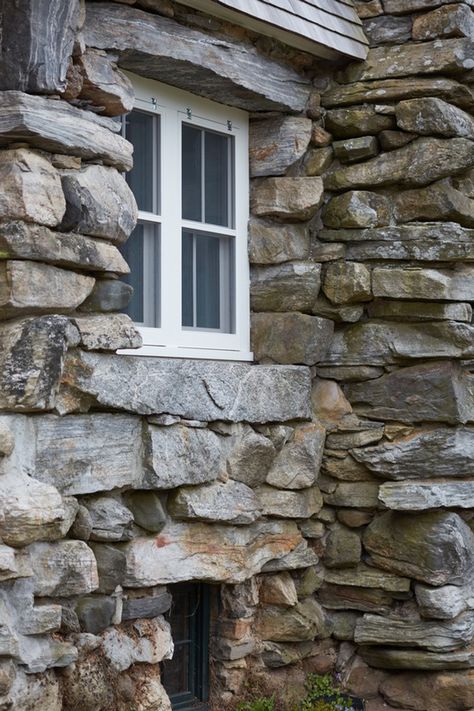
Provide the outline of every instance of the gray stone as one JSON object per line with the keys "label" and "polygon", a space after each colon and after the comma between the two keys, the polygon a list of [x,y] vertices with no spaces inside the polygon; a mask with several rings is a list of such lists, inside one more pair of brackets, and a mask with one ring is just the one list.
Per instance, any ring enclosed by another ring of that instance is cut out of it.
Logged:
{"label": "gray stone", "polygon": [[344,164],[362,161],[377,155],[379,153],[377,139],[373,136],[361,136],[363,137],[352,138],[334,142],[333,145],[334,154],[339,161]]}
{"label": "gray stone", "polygon": [[118,585],[122,585],[126,574],[126,554],[115,545],[90,542],[96,562],[98,574],[98,582],[97,591],[103,593],[113,593]]}
{"label": "gray stone", "polygon": [[474,268],[466,265],[455,270],[443,269],[434,269],[415,267],[402,268],[398,267],[392,268],[376,267],[372,274],[373,279],[372,283],[374,296],[391,298],[408,299],[441,299],[449,301],[471,301],[474,297],[474,281],[472,277],[474,273]]}
{"label": "gray stone", "polygon": [[140,620],[119,626],[113,626],[102,633],[100,651],[115,672],[122,672],[137,663],[157,664],[165,659],[170,659],[173,654],[173,643],[169,623],[162,617],[158,617],[151,620]]}
{"label": "gray stone", "polygon": [[32,543],[27,549],[34,564],[34,591],[37,596],[56,596],[67,597],[90,593],[98,587],[98,578],[96,561],[92,551],[83,541],[61,541],[53,543]]}
{"label": "gray stone", "polygon": [[88,510],[91,518],[92,527],[91,536],[92,540],[105,542],[129,540],[132,536],[131,525],[134,519],[130,510],[123,505],[120,501],[108,496],[96,496],[83,499],[82,502]]}
{"label": "gray stone", "polygon": [[122,620],[146,618],[153,618],[168,612],[172,603],[172,595],[164,588],[159,587],[151,589],[152,594],[146,594],[146,591],[137,591],[135,596],[135,591],[131,590],[127,591],[127,597],[123,601]]}
{"label": "gray stone", "polygon": [[276,454],[275,446],[270,438],[254,431],[249,425],[241,424],[232,425],[232,435],[222,444],[226,450],[226,468],[230,477],[249,486],[254,487],[264,482],[269,468]]}
{"label": "gray stone", "polygon": [[278,177],[274,178],[262,178],[253,182],[250,201],[251,211],[254,215],[262,217],[266,216],[289,221],[306,221],[315,215],[323,200],[323,180],[319,177]]}
{"label": "gray stone", "polygon": [[400,577],[391,573],[382,571],[362,563],[360,563],[357,567],[348,569],[330,570],[326,570],[324,574],[324,578],[326,582],[336,585],[380,589],[388,592],[401,593],[409,592],[411,583],[409,578]]}
{"label": "gray stone", "polygon": [[323,220],[326,227],[335,228],[370,228],[388,225],[390,221],[390,203],[385,196],[366,191],[348,191],[342,195],[332,198],[326,206],[323,215]]}
{"label": "gray stone", "polygon": [[359,564],[362,550],[360,536],[346,527],[336,523],[330,530],[327,537],[324,558],[325,565],[330,568],[355,568]]}
{"label": "gray stone", "polygon": [[79,620],[81,629],[85,632],[97,635],[112,624],[116,603],[114,599],[110,597],[100,596],[95,595],[90,597],[79,599],[76,604],[75,610]]}
{"label": "gray stone", "polygon": [[372,296],[371,291],[371,272],[362,264],[344,261],[346,262],[336,262],[327,266],[325,271],[323,283],[323,292],[332,303],[339,304],[348,304],[371,300]]}
{"label": "gray stone", "polygon": [[129,486],[139,486],[143,479],[143,470],[141,460],[141,423],[139,418],[117,414],[94,414],[94,415],[59,417],[52,415],[36,419],[36,454],[34,476],[45,483],[53,484],[63,494],[86,494]]}
{"label": "gray stone", "polygon": [[[308,368],[289,366],[255,366],[238,363],[195,361],[127,357],[76,352],[68,357],[64,378],[80,392],[93,396],[96,402],[108,407],[123,409],[141,414],[157,414],[168,413],[191,419],[206,421],[220,420],[234,422],[244,421],[258,423],[290,421],[296,419],[310,419],[310,378]],[[136,386],[147,382],[146,389]]]}
{"label": "gray stone", "polygon": [[364,646],[360,650],[361,657],[372,667],[386,669],[405,670],[442,671],[473,668],[474,663],[474,651],[472,647],[450,652],[433,652],[417,649],[402,649]]}
{"label": "gray stone", "polygon": [[327,147],[313,148],[308,151],[304,159],[303,166],[304,171],[307,176],[320,176],[328,169],[332,162],[333,158],[333,151],[331,146],[325,146]]}
{"label": "gray stone", "polygon": [[112,132],[120,128],[114,121],[74,107],[64,101],[57,101],[16,91],[3,92],[0,113],[0,145],[4,146],[16,140],[47,151],[74,155],[87,159],[98,158],[122,171],[132,168],[132,147],[130,143]]}
{"label": "gray stone", "polygon": [[293,262],[275,266],[253,267],[251,271],[251,306],[254,311],[302,311],[311,313],[313,304],[319,294],[320,284],[321,265],[309,262]]}
{"label": "gray stone", "polygon": [[396,480],[415,479],[430,479],[434,477],[459,478],[471,476],[474,463],[474,428],[465,427],[451,428],[436,428],[426,428],[398,439],[391,443],[385,443],[379,446],[353,450],[352,454],[356,459],[380,477]]}
{"label": "gray stone", "polygon": [[128,305],[133,295],[133,287],[127,283],[114,279],[102,279],[97,280],[91,293],[81,306],[80,310],[88,312],[113,312],[124,311]]}
{"label": "gray stone", "polygon": [[124,495],[125,500],[128,509],[132,512],[135,523],[146,530],[152,532],[157,532],[161,531],[166,521],[166,514],[162,503],[158,493],[151,491],[132,491]]}
{"label": "gray stone", "polygon": [[377,299],[368,306],[368,313],[371,318],[409,322],[428,321],[456,321],[470,323],[472,319],[472,308],[470,304],[466,303],[442,303],[418,301],[400,301],[384,299]]}
{"label": "gray stone", "polygon": [[77,344],[78,340],[77,330],[72,327],[67,318],[60,316],[44,316],[36,318],[29,318],[0,325],[0,406],[7,410],[30,411],[49,409],[53,407],[53,402],[61,375],[64,360],[68,346]]}
{"label": "gray stone", "polygon": [[242,659],[252,653],[255,649],[256,643],[254,639],[234,640],[230,640],[223,638],[218,638],[213,645],[213,655],[217,660],[233,661]]}
{"label": "gray stone", "polygon": [[467,197],[461,192],[452,187],[448,178],[423,188],[409,191],[404,191],[394,196],[394,216],[398,222],[407,222],[421,220],[443,220],[456,222],[466,227],[474,227],[474,200]]}
{"label": "gray stone", "polygon": [[279,518],[304,519],[308,518],[319,512],[323,504],[321,493],[317,487],[308,488],[301,491],[287,491],[270,486],[264,485],[255,490],[264,515]]}
{"label": "gray stone", "polygon": [[313,311],[319,315],[331,320],[337,323],[342,322],[347,322],[352,323],[358,321],[362,316],[364,312],[364,307],[361,305],[356,305],[352,304],[348,305],[339,305],[333,304],[323,296],[319,296],[313,306]]}
{"label": "gray stone", "polygon": [[267,641],[263,643],[262,660],[265,666],[270,669],[275,669],[298,663],[302,660],[312,655],[313,647],[312,641],[289,643],[278,643]]}
{"label": "gray stone", "polygon": [[127,561],[127,572],[123,583],[128,587],[147,587],[192,580],[222,582],[233,584],[245,581],[261,571],[267,561],[283,557],[296,548],[302,539],[295,523],[287,521],[258,522],[244,527],[233,527],[217,524],[169,522],[159,535],[146,538],[136,538],[123,546]]}
{"label": "gray stone", "polygon": [[128,274],[129,270],[128,265],[116,247],[110,244],[81,235],[71,233],[55,232],[43,226],[16,221],[0,224],[0,252],[3,258],[32,260],[54,264],[61,267],[72,267],[81,271],[106,272],[114,272],[120,275]]}
{"label": "gray stone", "polygon": [[251,321],[251,346],[256,360],[260,361],[287,364],[293,364],[314,365],[324,358],[333,335],[334,325],[329,319],[293,312],[288,313],[260,313],[252,314]]}
{"label": "gray stone", "polygon": [[235,525],[250,524],[260,517],[261,509],[256,495],[249,487],[242,483],[229,480],[225,482],[216,482],[202,486],[184,487],[174,494],[168,502],[168,510],[173,518],[180,520],[198,520],[210,522],[225,522]]}
{"label": "gray stone", "polygon": [[463,612],[468,609],[474,609],[474,597],[473,582],[469,577],[463,586],[448,585],[436,588],[421,584],[415,585],[415,592],[416,598],[422,617],[434,619],[453,619]]}
{"label": "gray stone", "polygon": [[51,227],[57,226],[62,220],[66,206],[58,171],[52,165],[46,156],[36,151],[32,151],[27,148],[18,148],[0,151],[0,180],[2,184],[2,192],[0,196],[0,217],[1,221],[10,220],[23,220],[27,222],[34,222]]}
{"label": "gray stone", "polygon": [[62,225],[63,229],[70,230],[106,239],[119,244],[123,243],[130,235],[137,222],[137,208],[135,199],[124,177],[112,168],[99,165],[89,165],[79,171],[62,172],[62,185],[66,201],[66,211]]}
{"label": "gray stone", "polygon": [[377,615],[365,615],[357,621],[354,638],[356,644],[366,645],[370,644],[422,648],[435,652],[440,651],[453,651],[471,641],[474,630],[474,613],[463,613],[454,621],[439,622],[427,621],[414,621],[376,616]]}
{"label": "gray stone", "polygon": [[325,122],[326,127],[337,139],[360,137],[378,133],[383,130],[394,128],[394,119],[392,116],[381,114],[374,107],[365,105],[363,106],[352,106],[348,108],[335,109],[327,111]]}
{"label": "gray stone", "polygon": [[321,240],[332,242],[354,243],[373,242],[375,246],[369,245],[373,259],[384,242],[422,243],[427,245],[431,242],[448,243],[471,243],[474,237],[474,230],[465,228],[454,222],[426,222],[393,226],[375,227],[368,229],[346,229],[330,230],[324,229],[319,231],[318,235]]}
{"label": "gray stone", "polygon": [[294,642],[311,640],[325,631],[324,612],[320,605],[312,598],[308,598],[287,610],[283,610],[279,607],[266,606],[261,610],[256,627],[258,635],[264,640],[280,642]]}
{"label": "gray stone", "polygon": [[284,489],[302,489],[313,486],[317,479],[322,459],[325,436],[325,428],[318,423],[308,423],[296,427],[292,437],[282,448],[275,458],[266,478],[267,484]]}
{"label": "gray stone", "polygon": [[92,530],[92,520],[88,510],[85,506],[79,505],[75,520],[70,530],[71,536],[76,539],[87,541],[89,541]]}
{"label": "gray stone", "polygon": [[397,150],[382,154],[361,164],[336,169],[325,176],[325,190],[340,190],[397,184],[408,187],[426,185],[438,179],[464,171],[474,164],[474,144],[469,139],[463,138],[444,139],[427,137],[422,137]]}
{"label": "gray stone", "polygon": [[258,264],[275,264],[295,260],[303,260],[309,255],[310,241],[309,231],[306,225],[300,224],[282,224],[268,223],[256,218],[251,218],[249,225],[249,254],[251,263]]}
{"label": "gray stone", "polygon": [[356,407],[358,412],[371,418],[392,420],[402,422],[445,422],[451,424],[465,423],[474,420],[474,384],[469,376],[459,365],[444,360],[400,369],[387,374],[375,380],[346,386],[346,394]]}
{"label": "gray stone", "polygon": [[456,513],[438,511],[419,513],[415,516],[397,512],[388,512],[375,519],[367,528],[363,537],[364,547],[371,556],[373,564],[382,569],[408,576],[435,586],[448,584],[461,585],[472,571],[474,534]]}
{"label": "gray stone", "polygon": [[380,377],[384,374],[383,368],[368,366],[320,366],[318,369],[321,378],[327,378],[342,382],[342,383],[351,382],[362,382]]}
{"label": "gray stone", "polygon": [[359,614],[351,611],[327,611],[326,614],[331,634],[334,639],[341,641],[353,641],[354,635],[355,627]]}
{"label": "gray stone", "polygon": [[250,177],[256,177],[284,175],[289,167],[302,157],[308,147],[311,136],[312,123],[309,118],[285,116],[274,118],[258,119],[250,122],[249,142],[250,146]]}
{"label": "gray stone", "polygon": [[15,678],[9,692],[8,697],[2,697],[2,702],[13,704],[17,704],[20,708],[30,711],[61,711],[62,707],[62,696],[59,680],[52,669],[45,672],[40,676],[29,674],[17,667]]}
{"label": "gray stone", "polygon": [[474,119],[466,112],[438,98],[432,97],[420,99],[411,99],[400,102],[396,107],[396,115],[397,125],[402,129],[424,135],[438,135],[446,137],[459,137],[474,138]]}
{"label": "gray stone", "polygon": [[373,260],[408,261],[434,262],[439,261],[458,263],[474,262],[474,249],[472,245],[461,242],[442,243],[444,242],[428,241],[392,242],[370,242],[349,245],[346,252],[348,259],[363,261]]}
{"label": "gray stone", "polygon": [[79,62],[83,83],[80,97],[101,108],[101,113],[110,116],[117,116],[127,113],[132,110],[134,102],[134,90],[130,79],[118,69],[116,65],[106,53],[87,48],[85,53],[81,55]]}
{"label": "gray stone", "polygon": [[382,150],[389,151],[399,148],[413,141],[418,136],[416,134],[395,130],[387,130],[381,132],[378,137]]}
{"label": "gray stone", "polygon": [[5,260],[0,263],[0,306],[3,318],[8,318],[24,315],[47,313],[48,311],[63,312],[72,311],[82,303],[92,291],[95,281],[92,277],[66,270],[50,265],[30,261],[14,260]]}
{"label": "gray stone", "polygon": [[223,35],[214,35],[179,24],[173,20],[112,3],[103,2],[89,4],[84,32],[87,46],[102,49],[116,49],[120,51],[119,66],[143,76],[158,80],[221,102],[251,111],[273,110],[299,112],[304,110],[311,88],[309,82],[288,66],[266,57],[249,43],[242,41],[233,41]]}
{"label": "gray stone", "polygon": [[422,482],[393,482],[382,484],[379,491],[379,498],[388,509],[402,511],[418,511],[445,508],[451,508],[470,509],[474,508],[474,481],[450,482],[441,482],[434,480],[426,480]]}
{"label": "gray stone", "polygon": [[[338,80],[343,83],[351,83],[359,81],[383,79],[416,75],[437,74],[449,74],[460,73],[472,68],[472,45],[469,39],[446,39],[442,44],[438,41],[419,44],[408,44],[385,47],[380,47],[370,50],[366,61],[362,63],[352,63],[338,75]],[[384,11],[390,14],[390,10],[386,6]],[[430,62],[426,61],[426,56],[430,56]]]}
{"label": "gray stone", "polygon": [[[450,2],[450,0],[385,0],[385,8],[386,12],[396,14],[405,14],[418,11],[425,11],[433,7],[446,4]],[[472,0],[466,0],[466,4],[470,5]]]}
{"label": "gray stone", "polygon": [[369,19],[363,23],[364,31],[368,39],[371,47],[376,47],[382,44],[401,44],[411,39],[412,21],[411,17],[394,17],[389,15]]}
{"label": "gray stone", "polygon": [[80,345],[87,350],[114,351],[121,349],[130,349],[142,347],[142,337],[129,317],[125,314],[90,314],[92,315],[76,317],[72,319],[80,334]]}
{"label": "gray stone", "polygon": [[384,427],[383,423],[367,421],[358,421],[356,417],[353,423],[351,417],[347,417],[340,422],[337,431],[329,434],[326,440],[325,446],[330,450],[342,450],[351,449],[355,447],[360,447],[377,442],[384,436]]}
{"label": "gray stone", "polygon": [[352,508],[376,508],[379,506],[378,495],[378,483],[357,481],[355,483],[343,481],[337,483],[333,492],[324,494],[324,501],[325,505]]}
{"label": "gray stone", "polygon": [[471,9],[467,4],[457,3],[445,5],[430,12],[416,17],[413,22],[412,32],[412,36],[415,41],[424,41],[437,38],[456,37],[467,37],[474,38],[474,17]]}
{"label": "gray stone", "polygon": [[[57,93],[63,91],[66,85],[66,75],[77,31],[81,23],[80,0],[74,0],[65,4],[58,0],[52,0],[46,4],[41,0],[29,0],[26,4],[20,6],[14,3],[6,3],[2,10],[2,54],[0,64],[0,90],[17,89],[34,93]],[[18,43],[16,35],[21,27],[22,40]]]}

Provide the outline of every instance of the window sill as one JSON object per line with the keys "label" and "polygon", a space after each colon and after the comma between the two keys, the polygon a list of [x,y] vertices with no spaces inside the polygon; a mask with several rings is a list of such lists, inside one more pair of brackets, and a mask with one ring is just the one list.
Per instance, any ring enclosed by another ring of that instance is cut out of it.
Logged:
{"label": "window sill", "polygon": [[238,362],[253,362],[254,358],[252,352],[217,349],[174,347],[145,345],[138,349],[123,349],[116,352],[121,355],[132,356],[197,359],[231,361]]}

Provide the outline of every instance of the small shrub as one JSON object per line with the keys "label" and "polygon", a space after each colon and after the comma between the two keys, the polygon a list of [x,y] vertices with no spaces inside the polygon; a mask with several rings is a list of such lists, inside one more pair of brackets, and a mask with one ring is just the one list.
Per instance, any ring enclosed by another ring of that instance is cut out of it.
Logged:
{"label": "small shrub", "polygon": [[237,706],[237,711],[275,711],[275,700],[274,695],[270,697],[261,697],[256,699],[252,701],[247,701],[242,703]]}

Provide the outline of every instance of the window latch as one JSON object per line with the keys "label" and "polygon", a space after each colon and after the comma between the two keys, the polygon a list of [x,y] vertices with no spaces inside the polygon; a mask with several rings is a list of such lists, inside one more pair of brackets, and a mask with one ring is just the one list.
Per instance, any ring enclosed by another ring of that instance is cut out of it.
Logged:
{"label": "window latch", "polygon": [[227,120],[227,127],[228,131],[232,131],[233,127],[232,121],[231,120]]}
{"label": "window latch", "polygon": [[191,108],[187,107],[186,109],[186,113],[188,120],[192,120],[192,112]]}
{"label": "window latch", "polygon": [[152,105],[154,110],[156,110],[157,106],[157,101],[155,97],[150,97]]}

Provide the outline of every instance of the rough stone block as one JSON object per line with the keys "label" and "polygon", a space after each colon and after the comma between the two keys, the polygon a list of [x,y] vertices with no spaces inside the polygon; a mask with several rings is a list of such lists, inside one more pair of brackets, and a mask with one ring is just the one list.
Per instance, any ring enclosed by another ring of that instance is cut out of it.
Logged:
{"label": "rough stone block", "polygon": [[410,133],[396,130],[389,130],[383,131],[379,134],[379,140],[382,150],[389,151],[399,148],[409,143],[417,137],[417,134]]}
{"label": "rough stone block", "polygon": [[0,145],[4,146],[16,140],[50,152],[72,154],[86,159],[101,158],[105,164],[113,166],[122,171],[129,170],[132,166],[132,146],[128,141],[114,133],[119,127],[114,121],[74,107],[64,101],[57,101],[16,91],[3,92],[0,110]]}
{"label": "rough stone block", "polygon": [[34,592],[36,596],[59,597],[67,597],[90,593],[98,587],[98,578],[96,561],[91,549],[83,541],[62,541],[53,543],[33,543],[27,549],[34,564]]}
{"label": "rough stone block", "polygon": [[285,364],[295,364],[314,365],[324,358],[330,343],[334,328],[332,321],[328,319],[297,313],[258,313],[252,315],[251,324],[251,343],[255,359],[261,361],[270,361]]}
{"label": "rough stone block", "polygon": [[142,337],[129,317],[124,314],[93,314],[86,316],[76,316],[72,319],[80,334],[80,345],[87,350],[111,351],[115,351],[119,349],[130,349],[142,347]]}
{"label": "rough stone block", "polygon": [[394,216],[399,223],[423,220],[443,220],[456,222],[466,227],[474,227],[474,200],[467,197],[461,192],[453,187],[449,179],[445,179],[423,188],[414,190],[404,191],[394,196]]}
{"label": "rough stone block", "polygon": [[296,427],[291,438],[286,442],[278,453],[271,466],[265,481],[272,486],[284,489],[304,489],[314,485],[318,477],[322,459],[325,439],[325,429],[318,423],[308,423]]}
{"label": "rough stone block", "polygon": [[384,15],[384,16],[371,18],[363,22],[364,31],[368,39],[371,47],[375,47],[386,44],[391,45],[402,44],[411,39],[412,21],[411,17],[396,17]]}
{"label": "rough stone block", "polygon": [[389,615],[392,602],[392,595],[381,590],[360,588],[353,586],[335,586],[330,584],[324,583],[318,592],[318,597],[324,608],[331,610],[351,611],[355,610],[361,612],[378,613],[382,615]]}
{"label": "rough stone block", "polygon": [[431,711],[455,711],[456,706],[463,706],[467,709],[471,709],[474,702],[474,676],[471,672],[464,673],[460,672],[434,673],[412,673],[411,672],[391,676],[381,684],[381,692],[388,702],[413,708],[414,704]]}
{"label": "rough stone block", "polygon": [[167,612],[170,608],[172,604],[172,596],[165,588],[160,587],[142,591],[135,591],[129,590],[127,593],[127,598],[123,600],[122,620],[146,618],[154,618]]}
{"label": "rough stone block", "polygon": [[333,228],[368,228],[386,226],[390,221],[390,205],[387,197],[367,191],[348,191],[342,195],[332,198],[325,207],[323,214],[323,220],[326,227]]}
{"label": "rough stone block", "polygon": [[173,654],[173,643],[169,624],[162,616],[150,620],[146,619],[111,627],[101,635],[101,651],[114,671],[120,672],[125,670],[137,663],[144,663],[148,665],[157,664],[165,659],[170,659]]}
{"label": "rough stone block", "polygon": [[[236,424],[231,426],[232,430],[229,436],[222,443],[226,451],[226,469],[231,478],[241,482],[252,488],[264,482],[269,468],[275,456],[276,452],[274,444],[270,438],[274,432],[271,427],[269,437],[265,436],[246,424]],[[283,430],[282,441],[286,440],[288,428],[276,425],[276,431]],[[275,441],[275,445],[280,446],[283,442]]]}
{"label": "rough stone block", "polygon": [[262,570],[265,563],[276,558],[281,558],[294,549],[303,541],[295,523],[287,521],[256,522],[248,526],[236,528],[224,525],[197,523],[168,523],[157,537],[135,539],[123,546],[127,561],[127,571],[124,583],[127,587],[145,587],[191,580],[222,582],[233,584],[245,581]]}
{"label": "rough stone block", "polygon": [[412,38],[416,41],[424,41],[438,38],[461,37],[474,38],[474,14],[468,4],[455,3],[445,5],[430,12],[419,16],[414,19],[412,29]]}
{"label": "rough stone block", "polygon": [[371,318],[409,322],[426,321],[456,321],[468,323],[472,322],[472,308],[470,304],[466,303],[442,303],[418,301],[402,301],[379,299],[372,302],[368,308],[368,313]]}
{"label": "rough stone block", "polygon": [[298,596],[296,590],[295,583],[289,572],[284,572],[276,575],[266,575],[262,577],[262,582],[259,593],[259,602],[265,604],[281,606],[286,608],[295,606],[298,601]]}
{"label": "rough stone block", "polygon": [[379,153],[377,139],[373,136],[363,136],[361,137],[348,139],[334,142],[333,145],[334,154],[342,164],[359,162],[375,156]]}
{"label": "rough stone block", "polygon": [[307,598],[288,610],[283,610],[279,607],[266,606],[261,612],[257,621],[256,631],[260,639],[279,642],[294,642],[311,640],[325,632],[325,622],[323,609],[313,598]]}
{"label": "rough stone block", "polygon": [[290,491],[276,488],[272,486],[264,485],[256,489],[257,496],[265,516],[280,518],[303,519],[309,518],[321,510],[323,503],[320,489],[315,486],[299,491]]}
{"label": "rough stone block", "polygon": [[371,567],[361,562],[357,567],[349,569],[330,570],[326,570],[324,574],[325,581],[334,585],[350,586],[379,589],[389,592],[398,593],[405,593],[409,592],[411,583],[409,578],[400,577],[391,573],[382,571],[376,568]]}
{"label": "rough stone block", "polygon": [[319,177],[278,177],[276,178],[264,178],[254,181],[251,192],[251,212],[257,216],[267,216],[279,219],[292,221],[305,221],[313,217],[322,203],[323,197],[323,180]]}
{"label": "rough stone block", "polygon": [[303,165],[305,174],[308,176],[320,176],[328,169],[332,162],[333,158],[333,151],[331,146],[326,147],[314,148],[309,150],[306,154]]}
{"label": "rough stone block", "polygon": [[306,225],[298,224],[283,224],[267,223],[262,220],[252,218],[249,223],[249,254],[251,263],[258,264],[273,264],[304,259],[309,256],[310,240],[310,234]]}
{"label": "rough stone block", "polygon": [[359,481],[354,483],[343,481],[337,483],[333,492],[324,494],[323,498],[326,505],[346,508],[375,508],[379,507],[378,493],[379,487],[377,483]]}
{"label": "rough stone block", "polygon": [[310,312],[319,292],[320,284],[321,265],[309,262],[292,262],[281,265],[264,267],[253,267],[251,271],[251,303],[253,311],[297,311]]}
{"label": "rough stone block", "polygon": [[132,536],[132,524],[134,519],[131,511],[122,504],[120,500],[109,496],[94,496],[83,500],[83,505],[87,508],[90,518],[92,527],[90,536],[91,540],[106,542],[111,541],[118,541],[129,540]]}
{"label": "rough stone block", "polygon": [[390,670],[403,670],[444,671],[466,669],[472,668],[474,661],[474,654],[472,646],[451,652],[434,652],[418,649],[407,649],[364,646],[360,648],[360,653],[365,662],[372,667]]}
{"label": "rough stone block", "polygon": [[[394,128],[395,122],[393,116],[379,113],[375,107],[365,105],[363,106],[352,106],[349,108],[345,108],[329,110],[326,115],[326,128],[338,139],[351,139],[357,137],[366,137],[370,134],[376,134],[383,130]],[[384,100],[379,97],[379,101]]]}
{"label": "rough stone block", "polygon": [[434,480],[426,480],[422,482],[393,482],[382,484],[379,491],[379,498],[388,509],[400,511],[419,511],[445,508],[474,509],[474,481],[450,482],[441,482]]}
{"label": "rough stone block", "polygon": [[250,122],[249,142],[250,146],[250,177],[256,177],[284,175],[290,166],[303,156],[309,144],[312,128],[312,122],[309,118],[285,116],[276,118],[254,120]]}
{"label": "rough stone block", "polygon": [[474,299],[474,268],[466,265],[455,270],[441,269],[426,269],[418,267],[398,268],[392,268],[376,267],[372,273],[372,285],[374,296],[396,299],[425,299],[453,301],[470,301]]}
{"label": "rough stone block", "polygon": [[102,108],[101,113],[108,116],[117,116],[127,113],[132,110],[134,102],[134,90],[130,79],[118,69],[116,65],[106,53],[88,48],[85,53],[80,56],[79,63],[83,81],[80,97],[91,102],[96,106]]}
{"label": "rough stone block", "polygon": [[250,524],[259,518],[261,514],[261,509],[257,496],[249,487],[242,483],[229,480],[225,482],[217,482],[206,485],[180,488],[168,502],[168,510],[173,518],[180,520],[199,520],[209,522],[219,522],[240,525]]}
{"label": "rough stone block", "polygon": [[99,596],[95,596],[79,599],[75,607],[76,613],[80,622],[81,630],[90,634],[97,635],[112,624],[116,606],[115,599],[111,597]]}
{"label": "rough stone block", "polygon": [[87,297],[92,291],[95,281],[92,277],[52,266],[31,261],[5,260],[0,263],[0,306],[2,318],[10,318],[16,316],[45,313],[49,311],[66,312],[76,309]]}
{"label": "rough stone block", "polygon": [[323,292],[332,303],[339,304],[348,304],[372,300],[371,285],[371,273],[362,263],[346,262],[336,262],[328,265],[325,271],[323,286]]}
{"label": "rough stone block", "polygon": [[308,99],[311,87],[308,81],[288,66],[266,57],[251,44],[244,41],[233,41],[223,36],[209,33],[182,25],[169,18],[155,15],[114,3],[102,2],[88,5],[84,35],[87,47],[120,50],[119,66],[135,73],[193,92],[222,103],[253,111],[275,110],[280,111],[303,112]]}
{"label": "rough stone block", "polygon": [[24,148],[17,148],[0,151],[0,179],[2,186],[2,191],[0,195],[0,217],[1,221],[10,220],[23,220],[27,222],[34,222],[51,227],[57,226],[62,220],[66,206],[58,172],[44,154]]}
{"label": "rough stone block", "polygon": [[330,530],[327,537],[324,558],[325,565],[330,568],[356,568],[360,561],[362,549],[360,536],[346,527],[336,523]]}
{"label": "rough stone block", "polygon": [[459,614],[468,609],[474,609],[474,591],[472,585],[472,580],[468,579],[463,586],[448,585],[436,588],[421,584],[415,585],[415,592],[416,598],[422,617],[433,619],[452,619],[457,618]]}
{"label": "rough stone block", "polygon": [[113,593],[118,585],[122,585],[126,574],[126,556],[123,550],[115,545],[91,542],[91,546],[97,565],[99,583],[97,588],[98,592],[105,593]]}
{"label": "rough stone block", "polygon": [[397,512],[388,512],[375,519],[364,532],[363,539],[364,547],[371,556],[372,564],[380,568],[436,586],[449,584],[462,585],[473,570],[473,552],[474,534],[463,520],[455,513],[438,511],[418,513],[412,516]]}
{"label": "rough stone block", "polygon": [[104,406],[123,409],[140,414],[172,414],[189,419],[204,421],[252,422],[256,423],[277,422],[310,418],[310,379],[308,368],[292,366],[255,366],[238,363],[195,361],[184,361],[180,359],[139,358],[76,352],[69,356],[63,381],[78,391],[91,396]]}
{"label": "rough stone block", "polygon": [[438,135],[446,137],[459,137],[474,138],[474,118],[464,111],[438,98],[429,97],[421,99],[411,99],[400,102],[395,108],[397,124],[401,129],[424,135]]}

